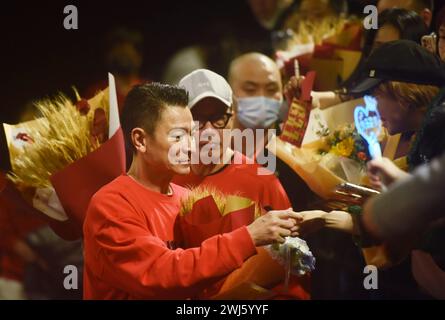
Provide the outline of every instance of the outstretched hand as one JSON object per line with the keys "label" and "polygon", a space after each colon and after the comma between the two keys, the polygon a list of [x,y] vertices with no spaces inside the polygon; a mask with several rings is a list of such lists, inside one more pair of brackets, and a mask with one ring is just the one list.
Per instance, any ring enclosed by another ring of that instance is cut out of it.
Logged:
{"label": "outstretched hand", "polygon": [[396,181],[405,177],[409,176],[409,174],[398,168],[390,159],[386,158],[378,158],[380,159],[375,159],[368,162],[368,174],[370,182],[373,187],[381,190],[383,185],[388,186]]}

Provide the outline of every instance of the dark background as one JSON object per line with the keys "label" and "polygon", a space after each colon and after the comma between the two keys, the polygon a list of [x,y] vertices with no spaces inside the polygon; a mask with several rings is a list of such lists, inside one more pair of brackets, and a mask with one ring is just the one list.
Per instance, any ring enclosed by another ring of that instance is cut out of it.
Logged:
{"label": "dark background", "polygon": [[[60,91],[66,93],[71,92],[70,86],[75,85],[81,92],[88,87],[106,78],[106,69],[103,63],[105,36],[113,27],[124,26],[141,31],[144,37],[144,62],[142,74],[145,79],[159,80],[165,64],[172,54],[183,47],[198,44],[210,46],[220,43],[223,36],[229,34],[242,40],[269,41],[269,35],[256,21],[251,12],[246,0],[147,0],[143,1],[129,0],[121,1],[88,0],[31,1],[16,0],[0,2],[0,122],[15,123],[24,105],[42,97],[53,95]],[[70,4],[76,5],[79,15],[79,30],[65,30],[63,26],[63,8]],[[360,12],[364,4],[369,4],[375,1],[349,0],[350,11]]]}
{"label": "dark background", "polygon": [[[111,28],[118,26],[126,26],[140,30],[144,36],[144,57],[143,76],[148,79],[159,80],[164,65],[169,57],[180,48],[193,44],[211,44],[219,39],[228,27],[243,36],[262,37],[267,35],[257,23],[251,13],[246,1],[241,0],[207,1],[188,0],[178,1],[137,1],[133,0],[117,1],[61,1],[56,2],[26,1],[2,2],[0,6],[0,28],[1,39],[0,68],[1,72],[0,101],[0,122],[14,122],[24,104],[35,99],[54,94],[59,91],[67,92],[72,84],[81,90],[107,76],[103,61],[104,37]],[[69,4],[76,4],[79,15],[79,30],[65,30],[63,26],[63,8]]]}

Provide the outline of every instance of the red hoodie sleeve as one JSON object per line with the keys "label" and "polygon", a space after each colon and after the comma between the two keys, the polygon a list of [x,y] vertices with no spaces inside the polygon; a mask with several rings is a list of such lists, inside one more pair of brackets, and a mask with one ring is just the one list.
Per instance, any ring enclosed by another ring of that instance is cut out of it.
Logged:
{"label": "red hoodie sleeve", "polygon": [[285,210],[292,207],[286,192],[277,177],[273,174],[269,175],[264,175],[263,178],[264,179],[263,184],[263,194],[262,198],[263,206],[270,206],[274,210]]}
{"label": "red hoodie sleeve", "polygon": [[88,212],[84,227],[85,237],[85,253],[86,265],[97,277],[113,286],[122,290],[139,299],[180,299],[193,297],[207,286],[242,265],[243,261],[256,253],[256,249],[245,226],[230,233],[213,237],[203,242],[200,248],[170,250],[164,242],[150,231],[144,216],[140,214],[124,199],[116,194],[111,197],[108,193],[106,201],[98,201],[94,197]]}

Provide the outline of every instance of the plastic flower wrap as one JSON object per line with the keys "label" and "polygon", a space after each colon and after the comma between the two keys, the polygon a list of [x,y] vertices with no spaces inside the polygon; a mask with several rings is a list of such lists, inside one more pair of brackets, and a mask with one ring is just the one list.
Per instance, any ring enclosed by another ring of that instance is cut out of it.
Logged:
{"label": "plastic flower wrap", "polygon": [[301,148],[280,137],[271,139],[267,148],[274,153],[287,164],[303,179],[313,192],[325,199],[335,198],[335,188],[339,185],[346,182],[357,184],[365,184],[366,176],[365,163],[369,157],[366,151],[366,144],[354,128],[354,109],[364,101],[359,99],[321,110],[317,109],[312,109]]}
{"label": "plastic flower wrap", "polygon": [[109,88],[100,92],[90,100],[80,99],[75,103],[63,95],[50,99],[46,99],[35,103],[42,116],[31,121],[14,125],[3,124],[10,166],[9,178],[21,193],[24,200],[45,215],[59,235],[67,239],[75,239],[80,237],[85,213],[91,196],[101,187],[125,171],[125,151],[119,121],[114,77],[109,73]]}
{"label": "plastic flower wrap", "polygon": [[299,276],[303,276],[309,273],[315,269],[315,258],[309,248],[307,244],[303,239],[299,238],[286,237],[285,243],[281,244],[277,244],[269,245],[267,248],[272,257],[282,265],[285,267],[289,266],[291,274]]}

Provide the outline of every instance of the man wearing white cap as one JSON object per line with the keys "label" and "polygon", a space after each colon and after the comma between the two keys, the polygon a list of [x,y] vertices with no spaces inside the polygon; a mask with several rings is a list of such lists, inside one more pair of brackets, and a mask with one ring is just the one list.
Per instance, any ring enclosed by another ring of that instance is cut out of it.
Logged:
{"label": "man wearing white cap", "polygon": [[[196,152],[200,155],[198,163],[193,163],[193,155],[192,157],[191,174],[184,176],[176,176],[173,181],[180,185],[192,187],[199,185],[215,188],[227,194],[236,194],[254,201],[267,210],[285,210],[291,207],[290,203],[285,191],[278,180],[272,172],[265,172],[261,165],[255,163],[240,153],[234,151],[229,147],[231,136],[227,134],[232,128],[232,114],[235,102],[232,97],[232,90],[225,79],[212,71],[204,69],[198,69],[187,75],[179,82],[179,86],[185,88],[189,95],[189,105],[193,118],[197,123],[199,129],[196,141]],[[309,295],[307,289],[307,279],[303,278],[292,283],[289,295],[295,298],[308,299]],[[220,161],[212,162],[205,161],[207,156]]]}

